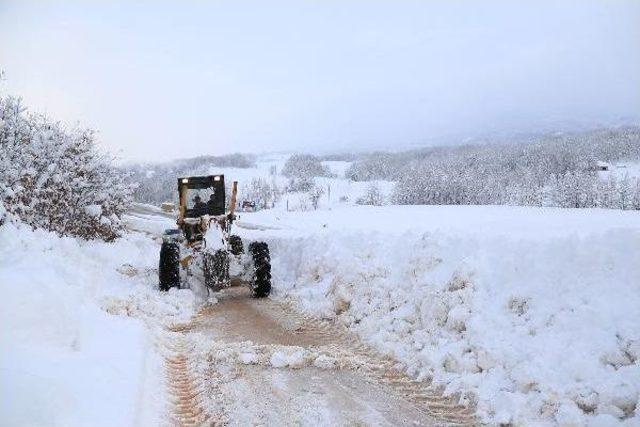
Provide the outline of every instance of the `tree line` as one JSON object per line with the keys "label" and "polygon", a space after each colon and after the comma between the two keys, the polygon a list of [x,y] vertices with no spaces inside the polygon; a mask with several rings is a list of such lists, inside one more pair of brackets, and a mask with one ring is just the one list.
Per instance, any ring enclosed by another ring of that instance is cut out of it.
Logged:
{"label": "tree line", "polygon": [[363,155],[352,164],[346,173],[346,177],[355,181],[386,180],[397,181],[391,200],[393,204],[504,204],[584,208],[595,207],[626,209],[640,209],[640,180],[636,177],[628,176],[623,169],[606,172],[597,170],[602,163],[629,162],[640,162],[640,127],[622,127],[573,134],[548,136],[526,143],[479,144],[450,147],[435,147],[396,153],[379,152]]}

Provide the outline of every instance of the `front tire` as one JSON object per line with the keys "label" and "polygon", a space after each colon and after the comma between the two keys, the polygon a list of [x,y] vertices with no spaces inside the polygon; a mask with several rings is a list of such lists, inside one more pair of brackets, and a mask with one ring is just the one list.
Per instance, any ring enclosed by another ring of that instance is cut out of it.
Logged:
{"label": "front tire", "polygon": [[252,257],[254,270],[251,285],[253,296],[257,298],[265,297],[269,295],[271,288],[271,269],[269,248],[266,242],[252,242],[249,246],[249,251]]}
{"label": "front tire", "polygon": [[243,244],[240,236],[236,235],[230,235],[228,238],[228,244],[230,253],[235,256],[243,254],[244,252]]}
{"label": "front tire", "polygon": [[229,254],[224,250],[219,249],[212,254],[208,253],[204,254],[204,272],[205,284],[210,290],[217,291],[228,286],[229,280]]}
{"label": "front tire", "polygon": [[180,257],[180,249],[178,244],[173,242],[163,242],[160,252],[159,269],[159,289],[162,291],[167,291],[172,287],[179,287],[180,283],[180,267],[179,263]]}

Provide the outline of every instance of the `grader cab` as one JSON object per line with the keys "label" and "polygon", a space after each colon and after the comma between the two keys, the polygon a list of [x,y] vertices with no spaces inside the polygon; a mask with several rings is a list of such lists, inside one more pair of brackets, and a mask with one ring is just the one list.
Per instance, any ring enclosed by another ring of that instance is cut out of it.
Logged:
{"label": "grader cab", "polygon": [[178,228],[165,231],[160,252],[159,269],[159,285],[161,290],[168,290],[172,287],[190,287],[195,280],[204,284],[209,291],[218,291],[229,286],[233,283],[248,283],[255,297],[265,297],[271,292],[271,273],[269,247],[265,242],[251,242],[246,246],[239,236],[230,234],[235,217],[237,190],[237,182],[233,181],[228,210],[224,175],[213,175],[178,178],[178,190],[179,202],[177,224]]}

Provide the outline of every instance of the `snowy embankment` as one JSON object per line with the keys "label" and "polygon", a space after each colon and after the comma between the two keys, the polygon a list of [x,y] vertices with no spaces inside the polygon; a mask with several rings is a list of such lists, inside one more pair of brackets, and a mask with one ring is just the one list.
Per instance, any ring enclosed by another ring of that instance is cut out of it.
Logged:
{"label": "snowy embankment", "polygon": [[357,207],[304,213],[269,211],[243,215],[239,223],[243,234],[267,239],[271,245],[274,280],[274,297],[295,300],[302,309],[320,316],[339,319],[385,353],[395,356],[414,376],[431,379],[449,393],[458,393],[462,400],[475,401],[480,419],[488,423],[551,424],[637,425],[640,421],[638,398],[640,387],[640,215],[635,212],[502,207],[388,206],[379,208]]}
{"label": "snowy embankment", "polygon": [[179,291],[161,295],[155,289],[156,280],[157,244],[146,235],[133,233],[112,243],[88,242],[70,238],[61,238],[51,233],[6,223],[0,227],[0,321],[2,325],[0,339],[0,411],[1,425],[24,426],[71,426],[158,425],[165,403],[162,360],[158,352],[156,334],[163,334],[157,325],[174,320],[186,320],[193,312],[194,299],[190,291]]}

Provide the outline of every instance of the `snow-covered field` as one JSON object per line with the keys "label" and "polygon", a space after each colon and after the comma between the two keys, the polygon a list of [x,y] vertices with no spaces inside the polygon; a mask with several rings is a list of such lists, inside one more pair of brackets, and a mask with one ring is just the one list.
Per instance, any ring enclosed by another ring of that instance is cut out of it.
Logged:
{"label": "snow-covered field", "polygon": [[[319,209],[328,209],[334,206],[354,205],[357,199],[365,194],[368,187],[372,184],[377,185],[384,196],[388,199],[392,191],[394,183],[389,181],[383,181],[357,182],[343,178],[345,173],[352,162],[340,161],[324,161],[323,165],[327,166],[334,177],[316,177],[315,182],[324,192],[320,198],[319,203]],[[250,183],[252,179],[263,179],[269,182],[273,182],[281,189],[287,185],[288,179],[279,174],[290,154],[261,156],[256,161],[256,166],[252,168],[236,168],[214,167],[207,171],[211,174],[224,174],[226,182],[238,181],[239,185],[240,200],[242,200],[244,187]],[[277,204],[292,211],[303,211],[312,209],[306,194],[302,193],[284,193]],[[273,170],[276,174],[272,175]]]}
{"label": "snow-covered field", "polygon": [[634,162],[619,162],[612,164],[608,165],[608,170],[599,172],[598,174],[602,179],[606,179],[610,176],[613,176],[619,179],[625,178],[625,176],[630,178],[635,177],[640,177],[640,163]]}
{"label": "snow-covered field", "polygon": [[638,398],[640,383],[640,214],[625,211],[466,206],[386,206],[382,207],[347,207],[311,212],[286,212],[281,209],[242,215],[237,227],[246,237],[267,238],[271,246],[274,278],[274,297],[292,300],[307,312],[343,322],[381,350],[402,361],[410,373],[420,378],[430,378],[449,393],[458,393],[462,400],[477,403],[478,416],[487,423],[586,425],[639,425]]}

